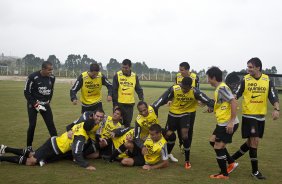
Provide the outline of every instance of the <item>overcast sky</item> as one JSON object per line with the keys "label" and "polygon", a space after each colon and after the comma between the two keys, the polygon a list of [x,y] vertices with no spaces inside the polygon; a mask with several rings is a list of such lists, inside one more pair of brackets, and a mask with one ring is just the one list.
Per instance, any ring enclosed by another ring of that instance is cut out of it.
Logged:
{"label": "overcast sky", "polygon": [[63,64],[69,54],[86,54],[90,57],[106,65],[112,57],[120,62],[126,58],[130,59],[134,62],[145,62],[149,67],[165,69],[171,71],[177,71],[179,63],[185,61],[189,62],[191,68],[196,70],[205,69],[213,65],[229,71],[238,71],[246,67],[246,62],[253,57],[259,57],[263,63],[263,68],[267,67],[276,66],[279,73],[282,73],[282,0],[164,0],[39,0],[0,0],[0,53],[16,56],[23,57],[27,54],[33,54],[44,59],[53,54],[57,56]]}

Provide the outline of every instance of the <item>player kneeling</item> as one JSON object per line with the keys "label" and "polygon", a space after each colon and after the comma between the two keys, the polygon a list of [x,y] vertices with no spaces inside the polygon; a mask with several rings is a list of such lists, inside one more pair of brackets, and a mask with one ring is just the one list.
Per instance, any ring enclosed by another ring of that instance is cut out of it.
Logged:
{"label": "player kneeling", "polygon": [[168,167],[169,163],[168,160],[167,143],[165,139],[162,135],[162,130],[161,126],[157,124],[153,124],[149,129],[149,137],[145,140],[144,145],[142,149],[142,153],[144,156],[145,162],[145,166],[144,164],[143,169],[147,170],[163,168]]}

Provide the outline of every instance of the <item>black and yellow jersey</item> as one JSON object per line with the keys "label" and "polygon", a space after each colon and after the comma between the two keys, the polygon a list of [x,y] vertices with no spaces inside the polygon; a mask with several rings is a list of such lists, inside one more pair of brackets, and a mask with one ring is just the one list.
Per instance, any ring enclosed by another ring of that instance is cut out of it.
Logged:
{"label": "black and yellow jersey", "polygon": [[137,75],[133,72],[128,76],[125,75],[121,72],[123,71],[118,71],[114,77],[113,78],[113,101],[114,105],[117,105],[118,103],[127,104],[133,104],[135,103],[134,92],[136,91],[137,95],[138,93],[139,100],[143,100],[143,90],[140,85],[139,80]]}
{"label": "black and yellow jersey", "polygon": [[95,104],[101,102],[102,98],[101,90],[102,88],[102,84],[106,86],[108,90],[108,96],[112,96],[112,85],[108,79],[100,72],[98,74],[95,78],[91,78],[88,73],[89,72],[85,71],[79,76],[70,91],[71,102],[72,101],[77,99],[76,95],[79,90],[81,90],[81,93],[80,100],[82,103],[82,105],[87,106]]}
{"label": "black and yellow jersey", "polygon": [[144,147],[146,147],[148,151],[148,152],[144,157],[146,164],[150,164],[151,165],[156,164],[162,160],[166,160],[168,159],[167,144],[167,143],[163,136],[162,136],[160,140],[156,142],[153,141],[150,136],[145,140],[144,145]]}
{"label": "black and yellow jersey", "polygon": [[188,113],[195,112],[196,110],[197,105],[197,101],[199,100],[205,104],[209,106],[207,107],[213,108],[214,102],[213,100],[212,100],[203,93],[198,89],[193,87],[187,93],[183,93],[180,86],[179,85],[175,85],[171,87],[157,100],[152,104],[157,108],[165,104],[169,101],[172,101],[169,111],[170,115],[175,116],[184,115]]}
{"label": "black and yellow jersey", "polygon": [[[143,115],[138,114],[136,119],[135,134],[135,138],[140,138],[144,140],[146,139],[149,134],[149,130],[150,126],[154,124],[158,124],[159,122],[157,115],[153,107],[149,105],[148,108],[148,113],[149,113],[147,117],[141,116]],[[136,128],[137,126],[137,130]]]}
{"label": "black and yellow jersey", "polygon": [[114,132],[112,131],[118,128],[121,128],[122,126],[120,122],[114,123],[111,116],[106,116],[102,122],[101,121],[99,129],[97,133],[98,134],[99,134],[101,138],[108,139],[112,138],[111,137],[111,134],[109,133]]}
{"label": "black and yellow jersey", "polygon": [[[226,125],[229,121],[231,117],[231,103],[230,103],[232,99],[236,99],[235,98],[232,93],[232,92],[228,86],[223,82],[216,88],[216,89],[214,93],[215,99],[214,111],[218,124]],[[237,118],[236,119],[237,121]]]}
{"label": "black and yellow jersey", "polygon": [[243,115],[260,116],[264,116],[267,112],[267,100],[268,98],[271,103],[273,106],[275,102],[279,102],[278,96],[277,92],[273,83],[270,79],[268,75],[264,74],[263,74],[257,79],[248,74],[243,79],[235,92],[238,98],[242,96],[243,96],[242,107]]}
{"label": "black and yellow jersey", "polygon": [[[199,88],[199,78],[195,73],[191,72],[190,71],[190,76],[188,76],[192,78],[192,87]],[[178,73],[176,74],[175,83],[177,84],[181,84],[183,78],[185,78],[180,74],[182,73]]]}

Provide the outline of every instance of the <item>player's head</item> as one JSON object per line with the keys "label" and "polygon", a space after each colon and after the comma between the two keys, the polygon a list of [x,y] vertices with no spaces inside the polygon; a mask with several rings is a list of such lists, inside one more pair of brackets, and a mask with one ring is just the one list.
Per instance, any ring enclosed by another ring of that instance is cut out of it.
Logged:
{"label": "player's head", "polygon": [[190,68],[190,64],[189,66],[188,62],[183,62],[179,64],[179,72],[180,72],[182,76],[187,76],[189,72]]}
{"label": "player's head", "polygon": [[149,127],[149,132],[151,139],[155,142],[159,141],[161,139],[162,135],[162,129],[160,125],[158,124],[154,124]]}
{"label": "player's head", "polygon": [[94,120],[96,124],[100,123],[104,117],[104,113],[105,114],[103,109],[101,108],[99,108],[95,110],[93,114],[93,120]]}
{"label": "player's head", "polygon": [[98,74],[100,70],[100,68],[99,64],[95,63],[91,63],[89,68],[89,72],[88,73],[91,78],[95,78]]}
{"label": "player's head", "polygon": [[143,101],[139,101],[137,105],[137,108],[139,112],[139,114],[145,117],[147,117],[149,115],[148,108],[148,104],[147,103]]}
{"label": "player's head", "polygon": [[40,72],[42,76],[51,76],[51,75],[53,71],[53,64],[52,63],[48,61],[45,61],[42,63],[41,72]]}
{"label": "player's head", "polygon": [[182,80],[180,85],[183,92],[184,93],[185,93],[189,92],[192,87],[192,78],[190,77],[184,77]]}
{"label": "player's head", "polygon": [[260,59],[256,57],[255,58],[251,58],[247,63],[247,69],[248,73],[252,76],[254,76],[258,74],[262,71],[262,63]]}
{"label": "player's head", "polygon": [[208,77],[208,84],[209,82],[212,86],[216,86],[217,83],[222,82],[222,72],[218,67],[212,66],[214,67],[209,68],[206,73]]}
{"label": "player's head", "polygon": [[120,121],[118,120],[122,119],[122,112],[121,108],[117,107],[114,109],[113,116],[114,117],[112,117],[114,121]]}
{"label": "player's head", "polygon": [[129,75],[131,71],[131,67],[132,65],[131,60],[127,59],[124,59],[122,62],[122,71],[124,75]]}

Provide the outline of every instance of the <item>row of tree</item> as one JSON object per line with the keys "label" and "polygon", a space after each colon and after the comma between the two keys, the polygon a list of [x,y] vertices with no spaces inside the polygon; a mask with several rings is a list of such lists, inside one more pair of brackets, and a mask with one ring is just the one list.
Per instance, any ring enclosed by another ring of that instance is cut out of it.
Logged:
{"label": "row of tree", "polygon": [[[101,66],[101,70],[108,75],[109,79],[113,76],[116,71],[120,70],[121,66],[121,62],[120,62],[113,58],[112,57],[104,69],[101,63],[92,58],[89,58],[86,54],[82,55],[70,54],[67,58],[63,63],[54,55],[50,55],[47,60],[53,64],[54,68],[55,75],[59,76],[68,77],[76,77],[83,71],[88,70],[91,63],[97,63]],[[141,79],[146,80],[159,80],[168,81],[173,80],[177,72],[170,72],[163,69],[151,68],[144,62],[137,62],[133,63],[132,68],[134,72],[138,74]],[[42,62],[45,60],[32,54],[28,54],[21,59],[17,59],[15,64],[9,69],[10,71],[14,70],[18,71],[18,75],[27,75],[32,72],[40,69]],[[206,82],[206,70],[204,69],[198,71],[198,72],[192,69],[192,72],[196,73],[199,75],[201,82]],[[278,69],[274,66],[269,69],[267,68],[263,71],[266,73],[276,74]],[[229,73],[225,70],[223,72],[224,77]],[[6,64],[2,60],[1,65]],[[244,69],[240,72],[247,72]]]}

